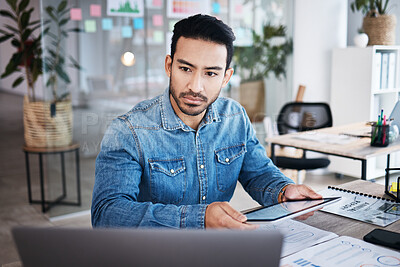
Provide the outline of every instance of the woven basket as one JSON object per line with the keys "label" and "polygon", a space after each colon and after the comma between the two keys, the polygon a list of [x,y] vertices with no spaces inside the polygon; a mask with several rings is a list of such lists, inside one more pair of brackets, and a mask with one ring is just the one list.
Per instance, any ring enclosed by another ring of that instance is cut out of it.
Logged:
{"label": "woven basket", "polygon": [[24,113],[23,117],[24,121],[24,137],[26,146],[31,147],[56,147],[67,146],[72,143],[72,122],[73,122],[71,101],[65,101],[57,102],[55,116],[51,117],[50,109],[51,103],[49,102],[30,102],[27,96],[24,97]]}
{"label": "woven basket", "polygon": [[376,17],[372,17],[368,15],[363,19],[363,28],[364,32],[368,35],[369,40],[368,45],[395,45],[395,39],[396,17],[393,15],[379,15]]}
{"label": "woven basket", "polygon": [[256,81],[241,83],[239,88],[240,98],[239,102],[245,109],[249,117],[252,122],[259,122],[263,120],[265,116],[265,92],[263,79],[258,81]]}

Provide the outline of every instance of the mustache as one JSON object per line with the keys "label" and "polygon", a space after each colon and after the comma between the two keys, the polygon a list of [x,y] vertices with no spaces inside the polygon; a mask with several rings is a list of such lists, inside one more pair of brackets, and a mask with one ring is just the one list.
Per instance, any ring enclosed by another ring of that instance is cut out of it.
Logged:
{"label": "mustache", "polygon": [[187,92],[184,92],[180,93],[179,97],[181,98],[186,96],[190,96],[202,99],[204,101],[208,101],[208,99],[205,95],[204,97],[201,93],[195,93],[191,91]]}

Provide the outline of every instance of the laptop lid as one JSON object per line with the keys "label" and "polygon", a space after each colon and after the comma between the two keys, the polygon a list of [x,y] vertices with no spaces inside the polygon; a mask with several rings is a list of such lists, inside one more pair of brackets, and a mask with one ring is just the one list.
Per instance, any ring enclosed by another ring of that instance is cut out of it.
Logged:
{"label": "laptop lid", "polygon": [[279,266],[282,243],[282,235],[278,232],[219,230],[161,230],[117,229],[61,228],[16,227],[11,230],[24,267],[69,266],[79,267],[84,266],[200,266]]}
{"label": "laptop lid", "polygon": [[390,115],[389,119],[393,119],[393,120],[391,124],[392,126],[396,125],[400,131],[400,99],[395,105]]}

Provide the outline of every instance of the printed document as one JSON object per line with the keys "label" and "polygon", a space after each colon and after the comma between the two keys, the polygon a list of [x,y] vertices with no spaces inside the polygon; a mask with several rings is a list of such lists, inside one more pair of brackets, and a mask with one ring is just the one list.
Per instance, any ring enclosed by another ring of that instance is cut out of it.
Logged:
{"label": "printed document", "polygon": [[319,142],[329,144],[348,144],[358,140],[358,138],[346,135],[333,134],[325,133],[319,133],[315,131],[308,131],[293,136],[293,138],[311,141]]}
{"label": "printed document", "polygon": [[362,266],[386,267],[391,266],[400,266],[400,253],[393,250],[380,247],[355,238],[344,236],[339,237],[323,243],[303,250],[284,258],[280,262],[280,266],[283,267],[314,266],[314,267],[321,266],[327,267],[334,266],[359,267]]}
{"label": "printed document", "polygon": [[308,225],[295,220],[288,219],[277,223],[266,223],[260,224],[258,231],[280,231],[284,236],[283,246],[282,250],[281,257],[284,257],[291,254],[299,251],[303,249],[320,243],[329,240],[338,236],[334,233],[322,230]]}

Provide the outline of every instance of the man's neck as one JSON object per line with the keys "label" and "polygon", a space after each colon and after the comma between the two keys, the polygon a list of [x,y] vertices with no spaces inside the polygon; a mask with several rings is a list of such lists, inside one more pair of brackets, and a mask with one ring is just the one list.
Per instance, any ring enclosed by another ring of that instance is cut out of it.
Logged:
{"label": "man's neck", "polygon": [[199,125],[204,117],[207,111],[207,109],[205,110],[201,113],[195,116],[188,115],[182,112],[171,95],[170,96],[170,100],[174,111],[177,116],[188,126],[195,130],[197,130]]}
{"label": "man's neck", "polygon": [[181,120],[188,126],[197,131],[198,127],[202,120],[206,112],[206,109],[204,112],[196,116],[192,116],[181,113],[182,114],[178,115]]}

